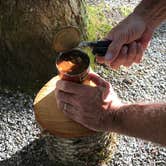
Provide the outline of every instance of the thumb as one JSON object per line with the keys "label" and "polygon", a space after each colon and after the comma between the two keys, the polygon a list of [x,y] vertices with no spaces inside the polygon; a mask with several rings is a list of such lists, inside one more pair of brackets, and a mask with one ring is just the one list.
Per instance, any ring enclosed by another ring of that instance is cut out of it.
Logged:
{"label": "thumb", "polygon": [[105,60],[108,61],[110,62],[108,63],[112,63],[117,57],[120,52],[121,48],[124,43],[123,43],[119,40],[113,40],[111,44],[109,46],[107,52],[105,56]]}
{"label": "thumb", "polygon": [[109,83],[102,78],[98,75],[94,73],[89,73],[88,78],[92,81],[97,85],[102,87],[106,87],[104,88],[109,87]]}

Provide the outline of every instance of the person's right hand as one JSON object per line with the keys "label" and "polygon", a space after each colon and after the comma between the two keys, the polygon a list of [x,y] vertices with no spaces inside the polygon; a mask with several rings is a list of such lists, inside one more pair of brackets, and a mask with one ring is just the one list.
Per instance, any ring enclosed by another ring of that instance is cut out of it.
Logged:
{"label": "person's right hand", "polygon": [[146,23],[142,17],[133,13],[125,19],[109,32],[105,39],[106,40],[111,40],[112,42],[109,47],[105,56],[105,57],[96,56],[99,63],[104,63],[112,68],[116,69],[120,67],[122,65],[128,67],[132,65],[132,63],[140,63],[141,60],[144,52],[147,47],[150,40],[152,36],[154,29],[150,28],[148,24],[147,26]]}

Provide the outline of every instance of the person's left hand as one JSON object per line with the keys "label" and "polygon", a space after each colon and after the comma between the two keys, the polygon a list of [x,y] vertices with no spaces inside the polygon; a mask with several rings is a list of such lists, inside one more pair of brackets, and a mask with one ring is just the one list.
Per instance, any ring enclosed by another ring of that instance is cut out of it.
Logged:
{"label": "person's left hand", "polygon": [[88,128],[95,131],[106,131],[111,130],[112,127],[113,129],[113,124],[110,119],[114,119],[114,113],[121,105],[121,103],[113,89],[111,85],[107,82],[95,74],[89,74],[89,78],[98,86],[95,87],[89,86],[62,80],[58,81],[56,85],[55,93],[57,100],[58,105],[59,107],[64,113],[66,115],[70,118]]}

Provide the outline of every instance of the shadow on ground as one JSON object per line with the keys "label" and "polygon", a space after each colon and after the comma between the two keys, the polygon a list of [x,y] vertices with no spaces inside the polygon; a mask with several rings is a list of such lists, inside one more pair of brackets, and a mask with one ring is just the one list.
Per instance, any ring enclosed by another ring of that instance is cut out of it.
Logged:
{"label": "shadow on ground", "polygon": [[53,164],[49,159],[47,154],[46,153],[44,143],[45,145],[45,141],[42,139],[38,139],[32,142],[28,145],[24,147],[19,151],[17,152],[12,156],[8,159],[1,161],[0,162],[0,166],[53,166]]}

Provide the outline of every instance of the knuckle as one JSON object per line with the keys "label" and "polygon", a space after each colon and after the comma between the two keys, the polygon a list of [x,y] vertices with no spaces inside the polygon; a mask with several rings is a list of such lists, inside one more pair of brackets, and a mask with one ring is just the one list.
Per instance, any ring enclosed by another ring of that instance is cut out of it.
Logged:
{"label": "knuckle", "polygon": [[109,52],[114,56],[116,56],[118,54],[119,50],[117,45],[113,45],[115,46],[110,46],[108,50],[108,52]]}

